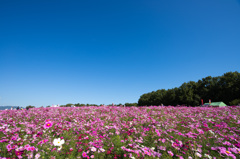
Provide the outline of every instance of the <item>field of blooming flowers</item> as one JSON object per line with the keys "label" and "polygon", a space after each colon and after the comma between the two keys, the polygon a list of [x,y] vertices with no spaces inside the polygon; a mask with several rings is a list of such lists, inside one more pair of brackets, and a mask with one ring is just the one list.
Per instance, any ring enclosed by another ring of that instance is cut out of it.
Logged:
{"label": "field of blooming flowers", "polygon": [[240,158],[240,107],[211,108],[193,107],[95,107],[60,108],[37,108],[26,110],[6,110],[0,111],[0,159],[26,158],[43,159],[57,159],[94,158],[100,159],[111,158],[144,158],[148,159],[161,158],[165,159],[178,158],[182,159],[207,158],[230,158]]}

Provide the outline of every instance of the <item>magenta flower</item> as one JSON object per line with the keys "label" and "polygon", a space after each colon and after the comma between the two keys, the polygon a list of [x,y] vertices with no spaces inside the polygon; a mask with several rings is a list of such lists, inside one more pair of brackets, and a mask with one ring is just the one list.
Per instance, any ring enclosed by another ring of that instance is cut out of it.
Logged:
{"label": "magenta flower", "polygon": [[83,157],[87,157],[87,153],[85,152],[83,152],[82,155]]}
{"label": "magenta flower", "polygon": [[11,151],[12,148],[10,144],[9,144],[5,147],[9,150],[7,151]]}
{"label": "magenta flower", "polygon": [[14,145],[13,144],[12,149],[18,148],[18,146]]}
{"label": "magenta flower", "polygon": [[13,140],[17,140],[17,137],[14,136],[10,139]]}
{"label": "magenta flower", "polygon": [[35,149],[35,147],[33,145],[30,150],[30,151],[34,151]]}
{"label": "magenta flower", "polygon": [[24,153],[22,151],[15,151],[16,156],[20,156]]}
{"label": "magenta flower", "polygon": [[44,126],[45,129],[52,127],[53,123],[52,125],[52,122],[49,121],[45,123]]}
{"label": "magenta flower", "polygon": [[48,119],[44,122],[50,122],[50,119]]}
{"label": "magenta flower", "polygon": [[35,149],[35,147],[33,145],[32,147],[28,147],[27,150],[28,151],[34,151]]}

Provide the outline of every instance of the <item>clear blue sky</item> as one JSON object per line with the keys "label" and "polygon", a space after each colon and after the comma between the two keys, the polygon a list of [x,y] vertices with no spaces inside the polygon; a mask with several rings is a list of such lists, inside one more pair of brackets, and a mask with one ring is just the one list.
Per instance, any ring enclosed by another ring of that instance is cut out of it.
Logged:
{"label": "clear blue sky", "polygon": [[203,0],[199,1],[187,0],[106,0],[77,1],[49,0],[34,0],[28,1],[20,0],[0,0],[0,105],[16,105],[25,106],[29,105],[44,106],[55,104],[80,103],[107,104],[114,103],[137,102],[141,94],[161,89],[166,89],[178,87],[184,82],[195,81],[207,76],[220,76],[229,71],[240,71],[240,0]]}

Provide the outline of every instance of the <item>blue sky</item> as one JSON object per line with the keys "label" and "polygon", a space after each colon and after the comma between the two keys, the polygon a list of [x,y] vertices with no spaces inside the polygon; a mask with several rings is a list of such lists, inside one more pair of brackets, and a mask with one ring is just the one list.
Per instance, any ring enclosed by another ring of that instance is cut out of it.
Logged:
{"label": "blue sky", "polygon": [[160,89],[168,89],[180,86],[183,82],[196,81],[207,76],[220,76],[229,71],[240,71],[240,0],[203,0],[199,1],[185,0],[174,0],[170,1],[162,0],[121,0],[116,1],[110,0],[75,1],[39,0],[34,1],[0,0],[0,105],[16,105],[25,106],[29,105],[44,106],[55,104],[80,103],[107,104],[114,103],[137,102],[142,94]]}

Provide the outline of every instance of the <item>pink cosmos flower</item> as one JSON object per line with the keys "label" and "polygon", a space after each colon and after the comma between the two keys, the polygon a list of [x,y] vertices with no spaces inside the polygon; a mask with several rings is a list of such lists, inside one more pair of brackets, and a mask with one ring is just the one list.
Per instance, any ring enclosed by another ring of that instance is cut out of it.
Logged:
{"label": "pink cosmos flower", "polygon": [[166,147],[162,146],[160,146],[159,149],[165,151],[166,149]]}
{"label": "pink cosmos flower", "polygon": [[83,152],[82,155],[84,157],[88,157],[86,152]]}
{"label": "pink cosmos flower", "polygon": [[27,150],[30,146],[29,144],[28,144],[23,147]]}
{"label": "pink cosmos flower", "polygon": [[38,159],[40,156],[40,154],[38,153],[35,155],[35,159]]}
{"label": "pink cosmos flower", "polygon": [[202,153],[202,149],[201,148],[197,148],[197,151],[201,153]]}
{"label": "pink cosmos flower", "polygon": [[130,153],[129,155],[130,159],[132,157],[132,153]]}
{"label": "pink cosmos flower", "polygon": [[34,151],[35,149],[35,147],[33,145],[32,147],[28,147],[27,150],[28,151]]}
{"label": "pink cosmos flower", "polygon": [[231,153],[230,151],[226,151],[225,155],[226,154],[228,156],[233,157],[231,158],[236,159],[236,156]]}
{"label": "pink cosmos flower", "polygon": [[15,151],[16,156],[20,156],[24,153],[22,151]]}
{"label": "pink cosmos flower", "polygon": [[13,145],[12,148],[13,149],[17,149],[19,147],[17,145]]}
{"label": "pink cosmos flower", "polygon": [[171,152],[173,151],[167,151],[170,156],[171,156],[175,155]]}
{"label": "pink cosmos flower", "polygon": [[53,123],[52,125],[52,122],[48,121],[50,122],[46,122],[44,125],[45,130],[46,129],[52,127]]}
{"label": "pink cosmos flower", "polygon": [[198,157],[202,157],[203,156],[199,153],[197,152],[195,153]]}
{"label": "pink cosmos flower", "polygon": [[44,122],[50,122],[50,119],[48,119]]}
{"label": "pink cosmos flower", "polygon": [[222,144],[229,146],[233,145],[229,142],[227,141],[226,141]]}
{"label": "pink cosmos flower", "polygon": [[92,158],[94,158],[94,155],[89,156]]}
{"label": "pink cosmos flower", "polygon": [[11,151],[12,148],[10,144],[9,144],[5,147],[9,150],[7,151]]}

